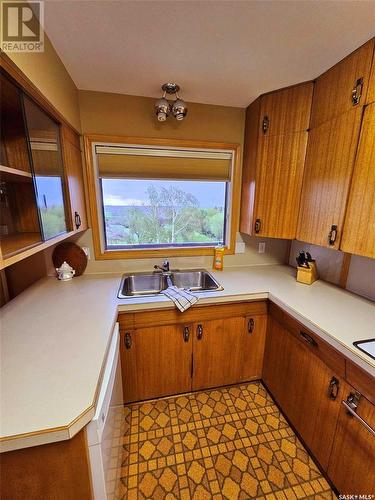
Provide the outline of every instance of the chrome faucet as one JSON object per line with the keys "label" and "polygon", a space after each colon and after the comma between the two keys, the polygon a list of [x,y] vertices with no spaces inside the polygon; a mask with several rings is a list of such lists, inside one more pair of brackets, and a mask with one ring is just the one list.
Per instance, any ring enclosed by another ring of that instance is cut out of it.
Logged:
{"label": "chrome faucet", "polygon": [[154,269],[157,270],[159,270],[163,272],[169,272],[170,270],[169,260],[165,260],[162,265],[163,266],[155,265],[154,264]]}

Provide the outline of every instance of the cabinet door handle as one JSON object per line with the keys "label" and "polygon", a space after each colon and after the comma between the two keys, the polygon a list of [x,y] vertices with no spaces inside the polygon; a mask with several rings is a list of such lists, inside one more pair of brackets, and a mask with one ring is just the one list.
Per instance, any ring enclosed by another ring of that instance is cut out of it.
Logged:
{"label": "cabinet door handle", "polygon": [[76,229],[80,229],[79,228],[81,225],[81,220],[80,216],[78,212],[75,212],[74,219],[75,217],[75,223]]}
{"label": "cabinet door handle", "polygon": [[329,245],[334,245],[336,241],[337,237],[337,225],[333,225],[332,224],[331,229],[328,235],[328,239]]}
{"label": "cabinet door handle", "polygon": [[253,333],[255,325],[254,319],[252,318],[251,317],[248,321],[248,333],[251,334]]}
{"label": "cabinet door handle", "polygon": [[261,219],[256,219],[254,227],[256,235],[257,234],[260,232],[261,228]]}
{"label": "cabinet door handle", "polygon": [[314,347],[317,347],[318,344],[317,343],[311,336],[306,333],[302,331],[300,331],[300,337],[304,340],[310,345]]}
{"label": "cabinet door handle", "polygon": [[262,123],[262,128],[263,134],[266,134],[268,132],[269,128],[270,121],[268,116],[264,116]]}
{"label": "cabinet door handle", "polygon": [[190,331],[188,326],[185,326],[183,330],[183,340],[186,342],[190,341],[189,340],[190,335]]}
{"label": "cabinet door handle", "polygon": [[203,335],[203,326],[200,324],[198,324],[197,329],[197,339],[200,340],[202,339]]}
{"label": "cabinet door handle", "polygon": [[354,409],[352,409],[346,401],[342,401],[342,403],[346,409],[348,413],[349,413],[357,419],[374,437],[375,435],[375,430],[363,419],[358,415]]}
{"label": "cabinet door handle", "polygon": [[124,341],[126,349],[130,349],[132,346],[132,338],[130,333],[126,331]]}
{"label": "cabinet door handle", "polygon": [[332,377],[328,388],[328,395],[331,400],[336,400],[339,390],[339,381],[336,377]]}
{"label": "cabinet door handle", "polygon": [[362,94],[364,81],[362,76],[356,80],[351,96],[353,106],[357,105],[361,102],[360,101]]}

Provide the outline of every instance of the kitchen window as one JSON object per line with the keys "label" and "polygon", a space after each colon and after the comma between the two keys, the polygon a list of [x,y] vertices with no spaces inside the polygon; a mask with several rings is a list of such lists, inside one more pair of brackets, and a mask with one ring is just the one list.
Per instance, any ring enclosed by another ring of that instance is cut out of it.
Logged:
{"label": "kitchen window", "polygon": [[237,203],[233,203],[233,187],[235,183],[237,147],[231,148],[200,147],[168,146],[161,140],[157,144],[123,144],[96,142],[90,143],[92,166],[88,171],[95,174],[89,183],[95,192],[93,220],[98,222],[93,232],[96,253],[98,258],[123,258],[155,256],[163,254],[172,255],[202,255],[212,253],[212,248],[222,244],[228,252],[232,252],[234,213]]}

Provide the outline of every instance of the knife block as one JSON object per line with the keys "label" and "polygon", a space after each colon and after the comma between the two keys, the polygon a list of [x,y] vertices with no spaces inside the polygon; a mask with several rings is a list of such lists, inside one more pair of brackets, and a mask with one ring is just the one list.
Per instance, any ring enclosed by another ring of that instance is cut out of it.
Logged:
{"label": "knife block", "polygon": [[298,282],[310,285],[315,282],[318,278],[316,263],[315,261],[310,261],[312,262],[309,262],[310,267],[308,268],[297,266],[297,278],[296,278]]}

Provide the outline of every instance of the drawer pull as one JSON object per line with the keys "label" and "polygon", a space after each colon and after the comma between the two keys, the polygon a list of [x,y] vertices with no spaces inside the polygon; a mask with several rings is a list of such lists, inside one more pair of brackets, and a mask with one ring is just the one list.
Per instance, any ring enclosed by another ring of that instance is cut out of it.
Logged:
{"label": "drawer pull", "polygon": [[202,339],[203,335],[203,326],[200,324],[198,324],[197,329],[197,339],[200,340]]}
{"label": "drawer pull", "polygon": [[256,219],[255,223],[254,228],[256,234],[260,233],[261,227],[261,219]]}
{"label": "drawer pull", "polygon": [[190,331],[188,326],[185,326],[183,332],[183,338],[185,342],[188,342],[189,340],[190,335]]}
{"label": "drawer pull", "polygon": [[329,384],[328,391],[328,395],[331,400],[336,400],[339,390],[339,381],[336,377],[332,377],[332,378]]}
{"label": "drawer pull", "polygon": [[360,101],[362,94],[364,81],[362,76],[356,80],[354,87],[352,91],[352,102],[353,106],[358,105]]}
{"label": "drawer pull", "polygon": [[266,134],[268,132],[269,128],[270,121],[268,116],[264,116],[262,123],[262,130],[263,134]]}
{"label": "drawer pull", "polygon": [[78,212],[77,213],[76,211],[74,216],[76,229],[80,229],[79,228],[81,225],[81,220],[80,216]]}
{"label": "drawer pull", "polygon": [[358,415],[354,409],[352,409],[346,401],[342,401],[342,403],[345,407],[348,413],[349,413],[359,421],[374,437],[375,435],[375,430],[364,420]]}
{"label": "drawer pull", "polygon": [[337,237],[337,225],[333,225],[332,224],[331,229],[328,235],[328,242],[330,246],[334,245],[336,241]]}
{"label": "drawer pull", "polygon": [[302,331],[300,331],[300,335],[302,338],[304,340],[310,345],[314,347],[317,347],[318,344],[317,343],[311,336],[306,333]]}
{"label": "drawer pull", "polygon": [[255,323],[253,318],[250,318],[248,321],[248,332],[249,334],[253,333],[254,329]]}
{"label": "drawer pull", "polygon": [[132,338],[130,333],[128,332],[126,333],[125,334],[125,338],[124,340],[126,349],[130,349],[132,346]]}

